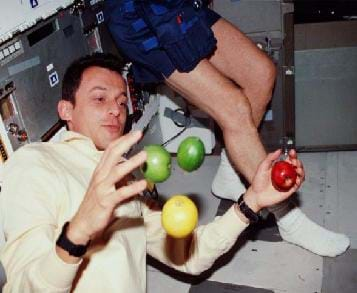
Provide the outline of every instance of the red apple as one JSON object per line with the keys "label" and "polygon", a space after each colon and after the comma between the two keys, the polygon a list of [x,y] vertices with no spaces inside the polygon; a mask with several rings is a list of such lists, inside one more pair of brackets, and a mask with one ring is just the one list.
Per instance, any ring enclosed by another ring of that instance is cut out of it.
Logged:
{"label": "red apple", "polygon": [[297,174],[294,166],[288,162],[284,161],[279,161],[275,163],[274,164],[272,170],[271,177],[273,185],[278,191],[287,191],[294,186],[295,182],[296,182]]}

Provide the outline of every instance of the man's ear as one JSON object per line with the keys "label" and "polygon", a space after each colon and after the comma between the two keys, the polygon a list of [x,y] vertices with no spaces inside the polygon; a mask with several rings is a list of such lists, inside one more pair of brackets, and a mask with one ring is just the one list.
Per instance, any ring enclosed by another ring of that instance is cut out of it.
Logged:
{"label": "man's ear", "polygon": [[71,121],[72,117],[73,108],[73,104],[69,101],[64,100],[60,100],[58,103],[58,112],[60,119],[67,122]]}

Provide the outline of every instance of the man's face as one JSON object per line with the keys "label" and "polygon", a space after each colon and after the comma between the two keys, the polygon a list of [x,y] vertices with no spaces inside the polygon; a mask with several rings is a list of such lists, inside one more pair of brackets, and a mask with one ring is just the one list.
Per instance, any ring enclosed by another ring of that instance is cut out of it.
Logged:
{"label": "man's face", "polygon": [[99,150],[105,150],[109,143],[118,138],[123,134],[125,122],[127,117],[127,101],[126,84],[121,75],[116,72],[100,67],[90,67],[84,71],[80,85],[75,95],[75,105],[70,104],[70,118],[66,119],[69,129],[82,134],[92,139],[94,143]]}

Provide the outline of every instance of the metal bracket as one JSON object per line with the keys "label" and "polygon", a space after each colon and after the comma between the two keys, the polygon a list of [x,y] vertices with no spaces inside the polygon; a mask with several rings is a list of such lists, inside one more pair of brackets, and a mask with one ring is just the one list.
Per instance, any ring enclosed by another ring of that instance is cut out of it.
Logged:
{"label": "metal bracket", "polygon": [[287,75],[295,75],[295,67],[293,66],[282,66],[284,74]]}

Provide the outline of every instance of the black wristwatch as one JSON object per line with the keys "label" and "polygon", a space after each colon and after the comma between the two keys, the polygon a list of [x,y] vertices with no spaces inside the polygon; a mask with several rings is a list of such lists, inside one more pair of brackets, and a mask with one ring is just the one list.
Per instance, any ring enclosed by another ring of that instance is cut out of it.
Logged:
{"label": "black wristwatch", "polygon": [[253,211],[245,202],[243,197],[244,195],[243,193],[239,198],[237,202],[237,204],[240,210],[243,214],[251,223],[255,223],[258,222],[259,218],[258,214]]}
{"label": "black wristwatch", "polygon": [[60,247],[66,251],[72,256],[78,257],[82,257],[85,254],[90,243],[90,241],[85,245],[79,245],[75,244],[68,239],[66,233],[67,229],[69,225],[69,222],[66,222],[63,227],[60,235],[56,242],[56,245]]}

